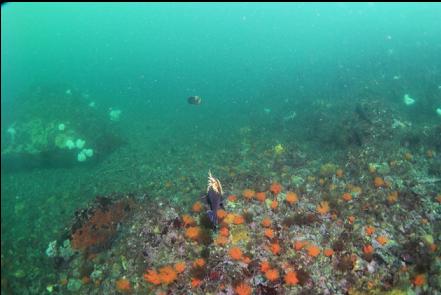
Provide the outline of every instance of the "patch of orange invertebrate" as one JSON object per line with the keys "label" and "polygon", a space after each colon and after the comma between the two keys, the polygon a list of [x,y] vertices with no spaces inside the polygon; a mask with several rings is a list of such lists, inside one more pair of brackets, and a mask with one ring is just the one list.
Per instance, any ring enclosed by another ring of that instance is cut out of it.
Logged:
{"label": "patch of orange invertebrate", "polygon": [[330,209],[329,207],[329,203],[327,201],[323,201],[318,204],[316,208],[317,212],[323,215],[328,213]]}
{"label": "patch of orange invertebrate", "polygon": [[289,204],[293,204],[297,202],[298,202],[298,195],[294,192],[288,191],[286,194],[286,200]]}
{"label": "patch of orange invertebrate", "polygon": [[280,183],[274,182],[273,182],[270,187],[270,192],[275,196],[276,196],[282,191],[282,187]]}

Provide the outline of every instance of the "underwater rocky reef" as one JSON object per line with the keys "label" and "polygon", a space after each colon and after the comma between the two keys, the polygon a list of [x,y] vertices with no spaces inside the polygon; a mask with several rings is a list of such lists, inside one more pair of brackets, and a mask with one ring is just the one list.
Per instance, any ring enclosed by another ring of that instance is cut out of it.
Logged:
{"label": "underwater rocky reef", "polygon": [[[182,171],[173,168],[164,174],[146,174],[153,185],[135,192],[99,194],[85,207],[67,213],[71,219],[41,253],[26,258],[37,266],[34,277],[19,264],[11,278],[2,275],[2,290],[9,295],[18,290],[32,294],[246,294],[437,294],[441,288],[440,232],[441,220],[440,125],[412,125],[396,110],[380,101],[359,102],[337,117],[328,116],[319,106],[309,114],[310,142],[299,142],[298,137],[264,143],[255,140],[255,127],[240,127],[237,131],[242,141],[235,146],[235,156],[219,154],[211,169],[223,185],[224,208],[217,210],[218,226],[214,227],[207,214],[208,204],[200,197],[206,190],[206,171],[178,176]],[[13,260],[14,255],[2,255],[2,264],[8,268],[17,265]],[[127,180],[137,176],[128,169]],[[37,256],[45,267],[38,267]],[[47,270],[45,278],[38,270]],[[313,150],[310,143],[321,147]],[[176,167],[186,164],[177,161]],[[327,125],[318,128],[315,124]]]}
{"label": "underwater rocky reef", "polygon": [[[63,85],[56,84],[43,87],[31,87],[16,98],[13,104],[21,106],[11,114],[6,114],[8,118],[2,118],[2,125],[11,122],[6,128],[2,129],[1,156],[2,165],[1,169],[5,172],[13,172],[28,171],[32,169],[57,168],[72,168],[84,162],[89,164],[100,161],[125,143],[118,126],[113,121],[118,120],[120,114],[115,115],[116,109],[107,113],[102,107],[97,107],[95,101],[91,100],[88,93]],[[7,105],[11,108],[15,107]]]}
{"label": "underwater rocky reef", "polygon": [[[407,138],[396,125],[397,118],[382,108],[385,120],[378,119],[379,104],[371,104],[366,111],[372,119],[347,127],[363,130],[363,144],[361,148],[356,140],[346,152],[344,161],[322,162],[312,159],[287,145],[279,144],[262,155],[259,161],[266,164],[269,175],[256,175],[252,169],[238,173],[217,167],[224,190],[224,208],[216,212],[220,224],[215,228],[206,214],[207,204],[197,193],[187,206],[180,206],[162,197],[154,197],[144,194],[115,195],[98,197],[89,207],[78,211],[66,233],[48,252],[58,273],[57,278],[46,287],[53,293],[78,292],[85,294],[376,294],[436,294],[441,288],[440,232],[441,226],[441,177],[433,165],[439,162],[440,153],[437,139],[432,140],[432,148],[415,149],[397,146],[396,136]],[[343,141],[350,145],[353,131],[349,130]],[[438,132],[436,126],[426,132]],[[183,187],[187,179],[181,179]]]}
{"label": "underwater rocky reef", "polygon": [[[304,107],[310,111],[299,114],[280,125],[278,120],[268,122],[236,126],[235,133],[228,142],[230,151],[202,149],[196,144],[171,149],[168,156],[158,149],[155,163],[137,170],[137,160],[151,155],[133,154],[133,148],[117,150],[119,126],[111,124],[115,119],[89,105],[76,91],[51,90],[52,97],[65,96],[67,103],[83,102],[77,112],[91,119],[77,126],[75,117],[57,110],[57,116],[35,124],[14,126],[15,131],[31,130],[29,137],[16,137],[12,144],[3,143],[2,157],[8,157],[26,142],[41,149],[27,154],[40,156],[46,151],[56,151],[59,156],[51,159],[67,167],[85,164],[92,169],[104,153],[112,164],[93,173],[107,178],[118,170],[117,179],[95,186],[96,178],[89,178],[78,187],[89,186],[87,190],[67,192],[38,206],[47,213],[37,218],[34,241],[49,243],[35,247],[27,244],[24,237],[17,236],[15,248],[2,239],[2,268],[2,291],[9,294],[121,294],[436,294],[441,288],[440,258],[441,220],[441,127],[437,121],[412,121],[399,105],[392,105],[368,96],[353,103],[312,101]],[[200,197],[206,190],[207,167],[221,181],[224,191],[224,207],[215,212],[220,224],[215,228],[207,215],[208,203]],[[83,136],[98,153],[84,164],[76,158],[81,149],[74,140],[83,129]],[[77,206],[72,197],[81,193],[89,200],[84,208],[61,211],[52,210],[54,202],[66,202],[68,207]],[[47,219],[61,220],[53,214],[65,215],[63,224],[55,224],[51,232],[46,231]],[[18,199],[14,209],[16,218],[23,218],[26,207]],[[167,169],[157,170],[151,168],[169,161]],[[28,100],[31,104],[42,96],[38,91]],[[124,168],[120,158],[133,159]],[[178,146],[172,139],[168,139],[166,146]],[[66,146],[71,137],[74,145],[72,149]],[[98,129],[107,130],[96,138]],[[2,231],[8,225],[2,221]]]}

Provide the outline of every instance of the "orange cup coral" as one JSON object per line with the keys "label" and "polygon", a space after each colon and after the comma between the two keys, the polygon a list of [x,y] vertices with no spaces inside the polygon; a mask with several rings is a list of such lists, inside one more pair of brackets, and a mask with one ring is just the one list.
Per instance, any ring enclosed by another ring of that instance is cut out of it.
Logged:
{"label": "orange cup coral", "polygon": [[381,177],[377,176],[374,179],[374,185],[376,188],[385,187],[386,187],[386,183],[385,182]]}
{"label": "orange cup coral", "polygon": [[368,244],[364,246],[363,249],[363,253],[369,255],[369,254],[373,254],[374,250],[373,246],[369,244]]}
{"label": "orange cup coral", "polygon": [[185,271],[186,267],[186,263],[184,262],[177,262],[174,267],[177,273],[181,273]]}
{"label": "orange cup coral", "polygon": [[245,199],[250,200],[255,196],[255,191],[250,189],[247,189],[243,190],[242,194]]}
{"label": "orange cup coral", "polygon": [[320,248],[318,246],[314,245],[310,245],[305,249],[308,251],[308,255],[312,257],[315,257],[319,255],[320,253]]}
{"label": "orange cup coral", "polygon": [[371,236],[374,232],[375,234],[375,229],[376,231],[375,227],[371,226],[367,226],[366,228],[365,226],[365,231],[366,235]]}
{"label": "orange cup coral", "polygon": [[195,240],[197,240],[199,238],[200,234],[200,228],[198,227],[189,227],[186,231],[185,236],[190,239]]}
{"label": "orange cup coral", "polygon": [[293,204],[297,202],[298,202],[298,195],[294,192],[288,191],[286,194],[286,200],[289,204]]}
{"label": "orange cup coral", "polygon": [[255,196],[256,200],[258,200],[258,201],[263,203],[266,199],[266,193],[264,192],[257,192]]}
{"label": "orange cup coral", "polygon": [[268,261],[265,260],[261,262],[260,266],[260,270],[264,273],[266,273],[270,268],[271,270],[271,267]]}
{"label": "orange cup coral", "polygon": [[264,234],[267,238],[271,238],[270,239],[274,237],[274,233],[273,230],[268,228],[269,229],[265,229]]}
{"label": "orange cup coral", "polygon": [[308,242],[306,241],[295,241],[294,245],[294,249],[297,251],[299,251],[304,247],[308,245]]}
{"label": "orange cup coral", "polygon": [[323,254],[327,257],[331,257],[334,253],[334,250],[329,248],[326,248],[323,252],[325,253]]}
{"label": "orange cup coral", "polygon": [[215,244],[220,245],[218,246],[223,246],[227,244],[228,242],[228,238],[224,236],[219,235],[215,240],[215,242],[214,240]]}
{"label": "orange cup coral", "polygon": [[196,278],[192,278],[191,281],[191,286],[192,288],[196,288],[198,287],[202,284],[202,280]]}
{"label": "orange cup coral", "polygon": [[194,224],[194,220],[190,215],[184,214],[182,217],[182,221],[184,226],[186,227],[187,226],[192,225]]}
{"label": "orange cup coral", "polygon": [[217,210],[217,217],[220,219],[222,219],[226,217],[227,216],[227,212],[225,210],[221,209]]}
{"label": "orange cup coral", "polygon": [[261,225],[264,227],[270,227],[272,223],[271,219],[268,217],[266,217],[262,220]]}
{"label": "orange cup coral", "polygon": [[219,233],[221,236],[228,237],[229,235],[229,231],[227,227],[222,227],[219,231]]}
{"label": "orange cup coral", "polygon": [[201,202],[199,202],[199,201],[195,203],[192,207],[193,212],[197,213],[201,212],[203,206]]}
{"label": "orange cup coral", "polygon": [[272,209],[276,209],[278,206],[278,201],[277,200],[273,200],[271,203],[271,207]]}
{"label": "orange cup coral", "polygon": [[347,202],[352,200],[352,195],[349,193],[345,193],[342,195],[342,199]]}
{"label": "orange cup coral", "polygon": [[272,282],[273,282],[279,279],[279,274],[278,270],[274,269],[270,269],[266,271],[265,274],[266,279]]}
{"label": "orange cup coral", "polygon": [[204,267],[206,263],[204,259],[202,258],[197,258],[194,262],[194,266],[197,267]]}
{"label": "orange cup coral", "polygon": [[237,200],[237,196],[235,195],[229,195],[227,198],[228,201],[231,202],[235,202]]}
{"label": "orange cup coral", "polygon": [[177,277],[177,274],[173,267],[169,266],[164,266],[166,267],[162,267],[159,271],[159,275],[162,283],[166,285],[167,285],[175,281]]}
{"label": "orange cup coral", "polygon": [[245,222],[244,217],[242,215],[238,215],[238,214],[234,216],[233,223],[237,225],[242,224]]}
{"label": "orange cup coral", "polygon": [[329,204],[327,201],[323,201],[318,204],[316,208],[317,212],[323,215],[328,213],[330,209]]}
{"label": "orange cup coral", "polygon": [[382,236],[378,236],[376,239],[379,244],[383,246],[389,241],[387,237],[383,235]]}
{"label": "orange cup coral", "polygon": [[120,292],[129,292],[131,289],[131,285],[130,281],[125,278],[121,278],[116,281],[116,289]]}
{"label": "orange cup coral", "polygon": [[272,243],[270,248],[272,253],[275,255],[279,255],[281,251],[281,249],[279,243]]}
{"label": "orange cup coral", "polygon": [[297,285],[299,281],[297,277],[297,273],[292,271],[290,271],[286,273],[284,277],[284,280],[286,284],[291,286],[296,285]]}
{"label": "orange cup coral", "polygon": [[252,293],[252,288],[247,284],[242,282],[234,288],[234,292],[235,291],[237,295],[251,295]]}
{"label": "orange cup coral", "polygon": [[282,187],[280,183],[274,182],[273,182],[270,187],[270,192],[275,196],[276,196],[282,191]]}
{"label": "orange cup coral", "polygon": [[151,269],[149,270],[147,270],[147,271],[143,276],[146,281],[155,285],[157,285],[161,284],[161,280],[159,275],[155,270]]}
{"label": "orange cup coral", "polygon": [[390,193],[387,198],[388,203],[391,205],[397,202],[398,198],[398,192],[396,191],[394,191]]}
{"label": "orange cup coral", "polygon": [[426,284],[426,278],[424,274],[418,274],[412,281],[412,283],[416,286],[422,286]]}
{"label": "orange cup coral", "polygon": [[241,260],[242,256],[242,252],[240,248],[238,247],[232,247],[229,251],[229,253],[230,257],[234,260]]}

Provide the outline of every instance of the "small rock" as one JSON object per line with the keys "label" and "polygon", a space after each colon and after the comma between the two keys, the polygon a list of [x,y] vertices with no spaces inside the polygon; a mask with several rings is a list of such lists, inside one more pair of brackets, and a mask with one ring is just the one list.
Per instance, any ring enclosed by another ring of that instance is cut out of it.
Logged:
{"label": "small rock", "polygon": [[74,292],[78,291],[81,287],[82,286],[82,282],[80,280],[76,279],[70,279],[68,283],[67,288],[69,291]]}

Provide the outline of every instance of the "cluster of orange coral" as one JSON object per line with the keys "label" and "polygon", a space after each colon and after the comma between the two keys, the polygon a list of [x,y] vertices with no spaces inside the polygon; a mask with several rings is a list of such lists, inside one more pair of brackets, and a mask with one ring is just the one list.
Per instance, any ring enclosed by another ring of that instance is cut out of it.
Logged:
{"label": "cluster of orange coral", "polygon": [[106,209],[98,208],[93,211],[90,218],[81,225],[72,235],[72,247],[77,250],[88,250],[99,251],[109,243],[116,233],[118,223],[124,219],[127,213],[126,207],[127,208],[133,204],[128,200],[124,199],[110,205]]}
{"label": "cluster of orange coral", "polygon": [[[245,220],[244,216],[220,209],[216,214],[221,221],[217,238],[215,240],[215,244],[224,246],[228,243],[230,234],[229,227],[235,227],[231,224],[243,224]],[[287,262],[283,267],[284,271],[281,279],[277,264],[273,268],[268,261],[262,261],[260,265],[260,269],[268,281],[273,282],[277,281],[280,282],[284,281],[287,286],[297,285],[299,281],[297,273],[290,268],[286,268]],[[177,263],[174,268],[170,267],[163,267],[157,272],[154,270],[149,270],[144,276],[145,280],[153,284],[162,284],[167,285],[176,280],[176,275],[185,271],[185,262],[181,262],[181,264]],[[274,255],[278,255],[282,252],[281,246],[275,237],[275,230],[278,227],[272,227],[272,220],[268,217],[264,217],[261,222],[265,236],[269,239],[265,248]],[[296,251],[304,250],[307,255],[311,257],[318,257],[322,252],[325,257],[332,257],[335,253],[332,248],[322,248],[307,241],[295,241],[293,246]],[[185,236],[196,241],[200,235],[200,228],[196,226],[192,217],[187,215],[182,216],[183,223],[186,228]],[[242,262],[247,264],[251,262],[251,258],[244,255],[243,251],[237,245],[229,248],[228,253],[229,257],[233,260]],[[242,196],[247,200],[255,199],[260,202],[265,202],[266,198],[266,192],[256,192],[251,189],[246,189],[242,191]],[[345,193],[341,197],[344,201],[349,202],[361,192],[361,188],[348,185]],[[239,284],[236,284],[234,289],[237,294],[252,294],[252,289],[245,281]],[[322,215],[326,214],[330,212],[330,207],[328,201],[321,201],[316,208],[317,212]],[[285,200],[287,204],[292,204],[298,203],[298,196],[295,192],[287,191]],[[362,251],[365,255],[366,261],[374,252],[374,248],[370,243],[363,246]],[[281,192],[282,188],[280,184],[275,182],[271,184],[270,191],[275,197]],[[388,186],[381,177],[376,176],[374,180],[375,187],[386,187]],[[190,284],[194,288],[198,287],[203,283],[199,277],[193,277]],[[375,232],[374,226],[365,226],[364,231],[367,236],[372,236]],[[387,236],[377,236],[376,241],[381,245],[385,245],[388,241]],[[205,267],[205,260],[200,258],[195,261],[193,267]],[[278,208],[279,204],[276,197],[268,203],[272,209]],[[420,284],[425,278],[423,274],[422,277],[415,278],[413,281],[415,285]],[[336,220],[341,216],[338,211],[333,210],[331,216]],[[351,215],[347,217],[349,222],[354,224],[356,217]],[[235,195],[229,195],[228,200],[232,202],[237,200]],[[398,192],[392,192],[389,196],[398,196]],[[336,177],[343,177],[343,172],[341,171]],[[194,208],[198,201],[193,207],[193,212],[200,212]],[[344,219],[338,220],[342,224]],[[274,211],[268,214],[274,214]],[[282,247],[286,247],[283,243]]]}

